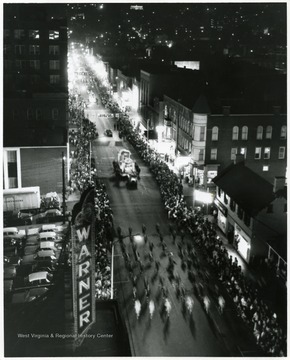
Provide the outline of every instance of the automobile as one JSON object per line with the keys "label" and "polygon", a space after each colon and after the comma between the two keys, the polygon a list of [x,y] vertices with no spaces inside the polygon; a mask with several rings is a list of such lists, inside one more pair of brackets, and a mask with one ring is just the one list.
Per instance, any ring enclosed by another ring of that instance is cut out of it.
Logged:
{"label": "automobile", "polygon": [[4,247],[9,246],[16,246],[18,242],[17,239],[12,238],[14,237],[10,237],[4,236]]}
{"label": "automobile", "polygon": [[39,234],[39,239],[40,243],[42,241],[55,241],[57,236],[55,232],[51,231],[52,232],[44,232]]}
{"label": "automobile", "polygon": [[22,265],[30,265],[34,263],[35,261],[35,254],[30,254],[32,255],[24,255],[22,258],[21,266]]}
{"label": "automobile", "polygon": [[35,235],[34,236],[39,234],[40,230],[38,227],[33,227],[35,228],[29,228],[27,231],[27,236],[31,236]]}
{"label": "automobile", "polygon": [[11,245],[9,246],[5,246],[4,249],[4,255],[9,257],[17,255],[17,250],[16,246]]}
{"label": "automobile", "polygon": [[104,136],[105,135],[109,137],[112,137],[113,135],[112,130],[108,129],[107,128],[104,132]]}
{"label": "automobile", "polygon": [[56,246],[55,245],[54,241],[41,241],[39,244],[39,249],[44,250],[51,250],[56,251],[58,250]]}
{"label": "automobile", "polygon": [[24,255],[28,255],[35,254],[39,248],[39,245],[37,244],[35,245],[26,245],[24,249]]}
{"label": "automobile", "polygon": [[62,214],[60,210],[56,209],[48,209],[50,210],[46,210],[43,214],[42,212],[41,217],[46,217],[50,218],[58,216],[61,216]]}
{"label": "automobile", "polygon": [[34,260],[37,261],[49,261],[52,263],[50,264],[55,264],[57,261],[57,257],[56,259],[55,252],[52,250],[39,250],[35,256],[34,255]]}
{"label": "automobile", "polygon": [[3,260],[4,258],[4,265],[12,265],[16,266],[21,264],[21,260],[20,256],[16,255],[14,256],[10,256],[4,255]]}
{"label": "automobile", "polygon": [[25,245],[28,246],[38,245],[39,241],[39,236],[37,235],[35,236],[29,236],[26,241]]}
{"label": "automobile", "polygon": [[51,284],[53,277],[54,276],[50,273],[46,271],[38,271],[40,272],[35,272],[28,275],[29,276],[25,279],[25,283],[28,285],[38,286],[41,285],[46,285]]}
{"label": "automobile", "polygon": [[6,280],[10,280],[16,277],[16,267],[13,265],[7,265],[9,266],[4,266],[4,279]]}
{"label": "automobile", "polygon": [[49,289],[46,287],[42,287],[40,288],[35,288],[27,290],[16,292],[12,295],[12,298],[11,303],[15,305],[18,304],[28,303],[33,301],[37,299],[45,300],[46,298],[46,294]]}
{"label": "automobile", "polygon": [[41,232],[55,232],[55,231],[57,228],[55,224],[43,224],[41,230]]}
{"label": "automobile", "polygon": [[11,238],[21,240],[25,237],[24,236],[26,235],[19,231],[17,227],[5,227],[7,228],[3,228],[3,236],[5,236],[7,238]]}
{"label": "automobile", "polygon": [[45,271],[52,274],[56,271],[55,267],[51,266],[44,266],[38,263],[37,264],[34,268],[33,267],[34,272],[40,272]]}

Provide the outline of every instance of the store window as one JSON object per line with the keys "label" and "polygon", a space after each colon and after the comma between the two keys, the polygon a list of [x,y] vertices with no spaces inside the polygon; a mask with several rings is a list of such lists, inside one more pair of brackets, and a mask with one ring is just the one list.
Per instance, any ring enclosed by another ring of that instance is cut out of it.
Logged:
{"label": "store window", "polygon": [[238,126],[234,126],[233,128],[232,135],[232,140],[238,140],[239,134],[239,128]]}
{"label": "store window", "polygon": [[272,125],[271,127],[270,125],[266,127],[266,137],[265,135],[266,139],[271,139],[272,137]]}
{"label": "store window", "polygon": [[257,159],[261,159],[261,147],[256,147],[255,150],[255,155],[254,157],[257,161]]}
{"label": "store window", "polygon": [[214,126],[212,129],[212,141],[217,141],[218,139],[218,132],[219,130],[217,126]]}
{"label": "store window", "polygon": [[210,158],[212,160],[217,160],[217,149],[215,148],[213,149],[211,149]]}
{"label": "store window", "polygon": [[285,125],[284,124],[281,128],[280,138],[282,139],[286,139],[287,135],[287,126]]}
{"label": "store window", "polygon": [[279,150],[278,159],[284,159],[285,157],[285,149],[286,151],[285,147],[279,147]]}
{"label": "store window", "polygon": [[257,129],[257,138],[256,136],[257,140],[262,140],[263,138],[263,126],[258,126]]}
{"label": "store window", "polygon": [[271,149],[270,147],[265,147],[264,150],[264,159],[270,159],[270,155]]}
{"label": "store window", "polygon": [[247,140],[248,138],[248,128],[247,126],[243,126],[242,129],[242,140]]}

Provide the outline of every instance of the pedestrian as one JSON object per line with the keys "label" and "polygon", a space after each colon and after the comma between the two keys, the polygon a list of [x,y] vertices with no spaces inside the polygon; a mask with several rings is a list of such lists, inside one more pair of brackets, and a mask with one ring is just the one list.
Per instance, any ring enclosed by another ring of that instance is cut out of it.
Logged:
{"label": "pedestrian", "polygon": [[136,286],[133,286],[133,300],[137,300],[137,290]]}
{"label": "pedestrian", "polygon": [[164,306],[166,313],[167,318],[169,318],[170,313],[172,308],[171,303],[167,297],[166,297],[164,301]]}
{"label": "pedestrian", "polygon": [[128,228],[130,239],[131,241],[132,231],[132,227],[130,227]]}
{"label": "pedestrian", "polygon": [[173,243],[176,244],[176,232],[174,229],[172,232]]}
{"label": "pedestrian", "polygon": [[185,301],[186,307],[190,315],[192,314],[193,307],[194,303],[194,301],[190,296],[186,296]]}
{"label": "pedestrian", "polygon": [[155,265],[156,273],[160,272],[159,271],[160,265],[160,262],[157,260],[155,261]]}
{"label": "pedestrian", "polygon": [[159,235],[160,233],[160,227],[159,223],[156,223],[156,230]]}
{"label": "pedestrian", "polygon": [[149,242],[149,248],[152,253],[154,246],[153,242]]}
{"label": "pedestrian", "polygon": [[163,236],[160,232],[159,235],[161,244],[163,244],[164,240]]}

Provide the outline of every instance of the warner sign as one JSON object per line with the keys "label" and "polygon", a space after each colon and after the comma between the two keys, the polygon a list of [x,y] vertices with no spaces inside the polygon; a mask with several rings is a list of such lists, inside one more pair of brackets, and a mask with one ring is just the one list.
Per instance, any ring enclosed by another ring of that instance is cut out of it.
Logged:
{"label": "warner sign", "polygon": [[72,251],[73,259],[72,263],[73,279],[73,297],[75,332],[80,342],[81,337],[95,321],[95,299],[94,276],[94,268],[95,264],[94,259],[94,226],[93,222],[89,225],[76,228],[74,225],[72,235]]}

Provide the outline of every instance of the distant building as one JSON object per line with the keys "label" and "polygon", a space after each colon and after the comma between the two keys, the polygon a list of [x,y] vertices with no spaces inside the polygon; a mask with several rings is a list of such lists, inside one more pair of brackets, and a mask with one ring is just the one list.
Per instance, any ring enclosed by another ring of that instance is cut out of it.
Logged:
{"label": "distant building", "polygon": [[4,4],[4,189],[39,186],[42,194],[51,191],[61,192],[62,186],[62,152],[67,155],[67,118],[68,90],[67,67],[67,25],[65,19],[49,19],[42,5],[32,4]]}

